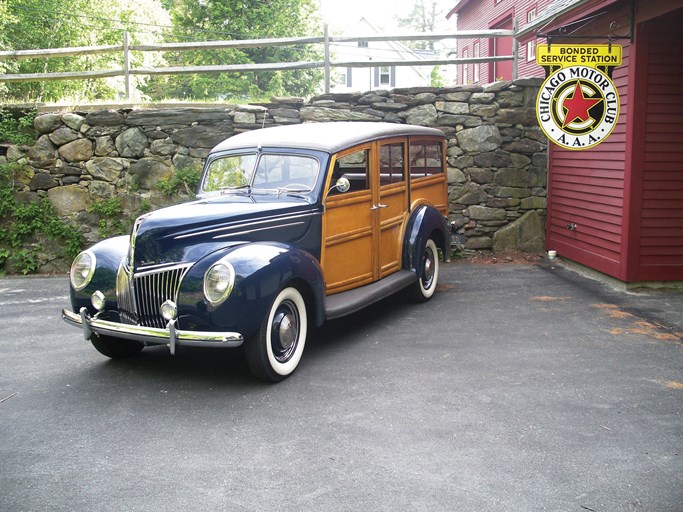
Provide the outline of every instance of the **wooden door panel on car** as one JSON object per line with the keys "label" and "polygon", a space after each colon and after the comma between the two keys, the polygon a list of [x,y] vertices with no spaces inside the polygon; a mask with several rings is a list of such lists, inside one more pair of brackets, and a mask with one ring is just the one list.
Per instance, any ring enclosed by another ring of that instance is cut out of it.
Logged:
{"label": "wooden door panel on car", "polygon": [[373,193],[370,184],[370,173],[371,145],[367,144],[339,154],[332,160],[333,170],[330,182],[331,187],[340,176],[349,179],[351,186],[350,190],[342,194],[332,189],[327,198],[324,221],[324,240],[321,263],[323,267],[326,281],[326,293],[330,295],[370,283],[376,278],[375,224],[374,226]]}
{"label": "wooden door panel on car", "polygon": [[406,175],[406,168],[407,146],[404,138],[386,140],[377,146],[377,150],[379,154],[379,187],[377,203],[379,215],[378,252],[378,277],[381,278],[400,269],[402,264],[402,240],[408,202]]}

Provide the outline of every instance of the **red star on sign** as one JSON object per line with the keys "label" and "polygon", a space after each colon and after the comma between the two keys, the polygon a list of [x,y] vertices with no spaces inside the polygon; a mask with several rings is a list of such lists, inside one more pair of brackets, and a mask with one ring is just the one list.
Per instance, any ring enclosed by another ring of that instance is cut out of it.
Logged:
{"label": "red star on sign", "polygon": [[602,98],[584,98],[582,87],[580,81],[577,81],[573,95],[565,99],[563,106],[563,109],[566,113],[563,125],[564,127],[577,120],[584,121],[584,122],[592,118],[589,113],[590,109],[602,100]]}

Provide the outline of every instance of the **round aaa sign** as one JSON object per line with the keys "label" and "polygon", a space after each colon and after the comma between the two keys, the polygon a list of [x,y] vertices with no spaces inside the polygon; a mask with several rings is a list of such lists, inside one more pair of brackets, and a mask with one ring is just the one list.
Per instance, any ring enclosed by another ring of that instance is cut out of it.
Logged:
{"label": "round aaa sign", "polygon": [[541,128],[549,139],[561,146],[571,150],[580,150],[593,147],[606,139],[614,129],[618,119],[620,107],[619,95],[613,82],[605,73],[593,67],[583,66],[570,66],[558,70],[550,74],[542,84],[537,97],[537,115]]}

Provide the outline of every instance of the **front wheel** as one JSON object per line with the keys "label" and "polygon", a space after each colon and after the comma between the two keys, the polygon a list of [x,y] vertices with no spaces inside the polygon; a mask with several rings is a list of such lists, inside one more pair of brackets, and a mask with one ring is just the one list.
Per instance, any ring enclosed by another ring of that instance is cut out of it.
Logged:
{"label": "front wheel", "polygon": [[423,254],[417,269],[419,277],[418,281],[411,286],[410,291],[410,295],[413,300],[417,302],[425,302],[429,300],[436,290],[439,274],[439,258],[437,248],[435,242],[430,238],[426,243],[423,252]]}
{"label": "front wheel", "polygon": [[245,345],[245,354],[250,370],[257,378],[269,382],[278,382],[289,376],[297,367],[303,353],[307,335],[308,322],[305,302],[301,294],[296,288],[289,287],[282,290],[275,299],[259,330]]}
{"label": "front wheel", "polygon": [[96,333],[92,333],[90,340],[93,346],[102,354],[113,359],[120,359],[134,356],[141,352],[144,347],[143,343],[134,340],[120,339],[102,335]]}

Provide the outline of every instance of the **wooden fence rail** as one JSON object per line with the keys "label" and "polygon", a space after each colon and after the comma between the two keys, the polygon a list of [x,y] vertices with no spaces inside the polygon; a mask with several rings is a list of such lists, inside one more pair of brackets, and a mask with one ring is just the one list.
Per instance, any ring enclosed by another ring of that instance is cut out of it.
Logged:
{"label": "wooden fence rail", "polygon": [[[335,61],[330,58],[332,44],[353,42],[430,41],[459,39],[514,37],[515,30],[476,30],[453,32],[355,36],[329,36],[326,25],[322,36],[199,42],[129,45],[129,33],[125,32],[123,45],[114,45],[28,50],[0,51],[0,60],[10,60],[65,57],[113,53],[122,53],[124,63],[123,68],[92,71],[16,74],[0,74],[0,82],[16,82],[104,78],[120,76],[125,77],[126,97],[130,100],[130,75],[186,74],[216,72],[249,72],[324,68],[325,72],[325,93],[330,91],[330,67],[432,66],[508,61],[513,60],[513,77],[516,78],[517,50],[513,50],[513,55],[470,58],[420,59],[410,60]],[[287,62],[252,64],[196,66],[179,66],[144,68],[130,68],[130,51],[155,52],[204,50],[212,49],[281,47],[304,44],[322,44],[324,48],[324,60],[308,62]]]}

